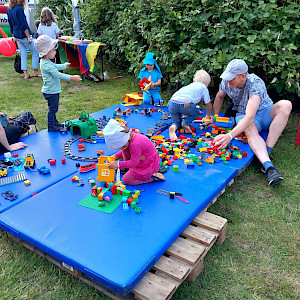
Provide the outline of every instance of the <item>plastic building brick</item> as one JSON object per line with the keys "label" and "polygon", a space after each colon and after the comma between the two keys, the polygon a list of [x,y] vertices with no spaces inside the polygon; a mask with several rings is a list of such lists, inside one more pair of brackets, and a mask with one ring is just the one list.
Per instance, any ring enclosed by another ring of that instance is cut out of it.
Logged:
{"label": "plastic building brick", "polygon": [[179,166],[177,165],[173,165],[173,170],[174,172],[178,172],[179,170]]}
{"label": "plastic building brick", "polygon": [[78,151],[85,151],[86,149],[84,144],[82,143],[83,144],[78,144]]}
{"label": "plastic building brick", "polygon": [[141,207],[135,207],[135,213],[138,213],[138,215],[141,211]]}
{"label": "plastic building brick", "polygon": [[18,194],[14,194],[12,191],[8,190],[6,191],[1,193],[2,196],[7,200],[12,201],[17,199],[18,198]]}
{"label": "plastic building brick", "polygon": [[5,168],[1,168],[0,171],[0,177],[4,177],[7,176],[7,169]]}
{"label": "plastic building brick", "polygon": [[25,180],[24,183],[26,186],[31,184],[32,183],[28,180]]}
{"label": "plastic building brick", "polygon": [[54,159],[49,159],[48,161],[50,165],[55,165],[56,164],[56,160]]}
{"label": "plastic building brick", "polygon": [[17,157],[18,155],[18,153],[14,153],[13,156],[13,157]]}
{"label": "plastic building brick", "polygon": [[122,207],[123,205],[123,211],[129,211],[129,207],[127,203],[123,203]]}
{"label": "plastic building brick", "polygon": [[114,181],[115,175],[115,169],[109,169],[108,166],[108,162],[116,160],[114,158],[106,156],[100,156],[98,159],[98,165],[97,163],[98,173],[97,180],[103,182],[109,182]]}
{"label": "plastic building brick", "polygon": [[66,159],[64,158],[62,158],[61,161],[62,164],[65,164],[66,163]]}
{"label": "plastic building brick", "polygon": [[133,202],[135,201],[131,198],[128,198],[127,200],[127,204],[130,205],[131,205],[132,201]]}
{"label": "plastic building brick", "polygon": [[136,202],[134,200],[130,205],[131,208],[135,208],[136,206]]}

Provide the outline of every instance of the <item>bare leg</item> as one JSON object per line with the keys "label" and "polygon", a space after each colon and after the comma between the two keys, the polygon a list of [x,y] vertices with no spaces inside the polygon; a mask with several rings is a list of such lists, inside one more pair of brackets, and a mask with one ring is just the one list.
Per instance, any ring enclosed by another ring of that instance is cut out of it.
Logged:
{"label": "bare leg", "polygon": [[288,121],[289,116],[292,109],[292,105],[290,101],[286,100],[281,100],[275,104],[274,105],[271,111],[271,117],[273,121],[272,122],[269,128],[269,132],[266,144],[268,147],[273,148],[284,129],[285,128]]}
{"label": "bare leg", "polygon": [[170,138],[172,141],[176,141],[177,139],[176,133],[177,127],[175,125],[171,125],[169,128],[169,134]]}
{"label": "bare leg", "polygon": [[248,143],[250,147],[256,156],[262,164],[266,161],[270,161],[270,158],[267,151],[266,144],[266,143],[263,138],[259,135],[257,127],[253,122],[245,131],[248,141]]}
{"label": "bare leg", "polygon": [[184,128],[185,132],[186,133],[190,133],[191,135],[192,131],[189,126],[187,126],[183,125],[182,127]]}
{"label": "bare leg", "polygon": [[24,79],[29,79],[30,77],[27,70],[23,70],[24,75]]}

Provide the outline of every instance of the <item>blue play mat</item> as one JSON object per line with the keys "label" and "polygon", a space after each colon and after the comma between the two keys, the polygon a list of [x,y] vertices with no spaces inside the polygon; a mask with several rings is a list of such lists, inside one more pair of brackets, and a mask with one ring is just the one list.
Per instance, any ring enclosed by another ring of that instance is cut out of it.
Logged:
{"label": "blue play mat", "polygon": [[[199,213],[234,177],[250,163],[253,158],[253,153],[248,146],[236,141],[232,143],[248,153],[247,158],[231,160],[227,166],[222,163],[196,165],[191,170],[185,166],[182,159],[176,161],[180,171],[173,173],[173,166],[165,173],[166,181],[135,186],[128,186],[129,190],[140,189],[141,193],[138,206],[141,207],[141,213],[137,215],[131,207],[128,212],[123,211],[121,204],[111,215],[78,205],[91,191],[88,181],[89,176],[96,179],[98,169],[85,173],[77,173],[76,161],[63,156],[62,150],[66,141],[73,137],[69,134],[49,133],[45,130],[22,139],[30,146],[19,151],[19,156],[23,157],[28,153],[33,153],[38,167],[44,165],[50,168],[51,174],[42,175],[35,171],[25,170],[31,185],[25,186],[23,182],[19,182],[0,187],[0,192],[10,190],[20,195],[15,201],[1,199],[0,212],[0,227],[15,236],[35,246],[61,261],[75,268],[106,287],[121,294],[127,294],[151,268],[160,257],[172,244],[181,233]],[[165,122],[170,125],[171,120],[161,120],[162,112],[155,112],[150,116],[141,115],[140,111],[121,118],[127,121],[129,127],[137,128],[145,134],[149,126],[155,127],[157,123]],[[104,150],[104,156],[115,153],[107,148],[104,143],[86,144],[86,151],[78,153],[77,148],[78,142],[72,144],[72,154],[95,158],[98,149]],[[129,108],[117,105],[92,114],[93,118],[112,117],[115,109],[120,106],[122,111]],[[171,199],[167,196],[157,193],[158,189],[183,193],[182,197],[189,201],[188,204],[176,199]],[[75,175],[83,179],[84,186],[78,186],[70,179]],[[50,166],[47,159],[56,159],[56,165]],[[61,164],[61,158],[66,158],[66,164]],[[168,136],[167,126],[162,134]],[[38,194],[32,197],[33,192]]]}

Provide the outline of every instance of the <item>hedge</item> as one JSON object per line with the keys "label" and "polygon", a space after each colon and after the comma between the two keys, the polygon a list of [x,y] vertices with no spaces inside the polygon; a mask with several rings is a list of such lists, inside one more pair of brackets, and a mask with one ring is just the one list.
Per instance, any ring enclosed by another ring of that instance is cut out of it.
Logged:
{"label": "hedge", "polygon": [[262,1],[245,1],[204,0],[200,1],[186,0],[174,0],[170,2],[165,0],[138,1],[120,0],[87,0],[81,7],[80,13],[84,24],[83,28],[85,37],[107,43],[106,52],[109,56],[109,60],[115,64],[125,67],[131,72],[137,75],[146,52],[151,51],[156,53],[158,62],[164,75],[164,81],[174,86],[177,81],[184,85],[190,83],[196,70],[204,69],[211,74],[214,80],[213,85],[217,88],[220,81],[219,77],[229,61],[234,58],[244,59],[250,67],[250,72],[255,73],[264,79],[268,88],[276,90],[277,94],[294,98],[300,95],[299,78],[299,36],[300,30],[299,1],[278,1],[274,0]]}

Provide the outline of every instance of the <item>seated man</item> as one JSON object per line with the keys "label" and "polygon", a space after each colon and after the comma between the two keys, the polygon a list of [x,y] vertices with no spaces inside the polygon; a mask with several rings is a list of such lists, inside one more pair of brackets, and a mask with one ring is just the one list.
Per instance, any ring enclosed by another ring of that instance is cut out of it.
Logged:
{"label": "seated man", "polygon": [[[243,132],[246,134],[248,141],[250,147],[259,160],[263,165],[262,170],[267,176],[269,186],[282,182],[283,178],[279,173],[270,160],[270,153],[284,129],[287,123],[292,107],[291,102],[287,100],[281,100],[274,104],[267,93],[267,89],[263,80],[254,74],[248,74],[248,67],[244,60],[238,59],[234,59],[228,65],[226,69],[221,76],[222,80],[220,87],[215,99],[213,109],[214,114],[219,114],[226,94],[232,99],[234,105],[234,109],[237,110],[236,121],[237,125],[230,133],[218,135],[214,140],[219,149],[226,147],[229,142],[236,136]],[[262,130],[270,130],[266,142],[258,133]]]}

